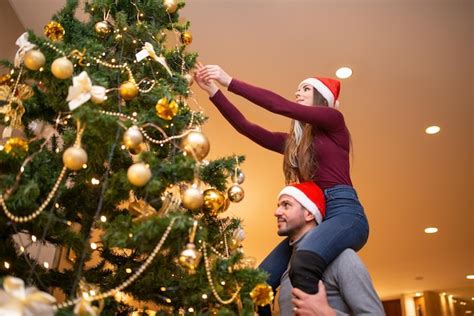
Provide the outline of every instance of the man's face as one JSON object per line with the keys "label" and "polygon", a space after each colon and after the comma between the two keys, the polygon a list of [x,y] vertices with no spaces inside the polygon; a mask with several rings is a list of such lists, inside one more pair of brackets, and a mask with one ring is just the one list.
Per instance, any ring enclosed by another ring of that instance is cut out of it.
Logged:
{"label": "man's face", "polygon": [[299,235],[300,231],[305,227],[307,220],[306,218],[309,212],[298,202],[292,197],[284,194],[279,197],[278,206],[273,215],[277,218],[278,232],[278,236],[284,236],[293,237]]}

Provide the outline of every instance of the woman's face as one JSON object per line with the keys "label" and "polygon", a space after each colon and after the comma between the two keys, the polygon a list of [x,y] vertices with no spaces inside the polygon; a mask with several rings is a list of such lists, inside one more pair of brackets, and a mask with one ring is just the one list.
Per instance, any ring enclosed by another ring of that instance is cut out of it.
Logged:
{"label": "woman's face", "polygon": [[298,86],[297,90],[295,94],[297,103],[308,106],[312,106],[313,105],[314,95],[314,90],[312,86],[306,83],[304,83],[299,86]]}

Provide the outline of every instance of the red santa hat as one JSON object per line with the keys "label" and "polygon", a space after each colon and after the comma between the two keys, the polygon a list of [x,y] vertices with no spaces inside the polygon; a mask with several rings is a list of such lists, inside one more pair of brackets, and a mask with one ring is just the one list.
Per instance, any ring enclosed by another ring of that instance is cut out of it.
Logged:
{"label": "red santa hat", "polygon": [[288,195],[292,197],[296,200],[305,208],[311,213],[313,214],[317,223],[320,224],[325,216],[325,212],[326,208],[324,194],[318,185],[311,181],[306,181],[306,182],[288,185],[279,192],[278,199],[283,195]]}
{"label": "red santa hat", "polygon": [[308,84],[315,88],[328,102],[329,107],[338,108],[339,104],[338,98],[340,90],[340,81],[335,79],[319,77],[315,77],[313,78],[308,78],[302,81],[300,84]]}

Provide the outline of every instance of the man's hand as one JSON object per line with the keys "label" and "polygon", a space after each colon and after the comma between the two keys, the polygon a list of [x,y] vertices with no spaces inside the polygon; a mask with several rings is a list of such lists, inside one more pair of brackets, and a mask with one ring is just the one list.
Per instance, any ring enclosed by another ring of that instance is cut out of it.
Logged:
{"label": "man's hand", "polygon": [[308,294],[296,288],[292,289],[292,293],[294,297],[292,301],[294,308],[295,315],[300,316],[336,316],[335,310],[330,307],[328,303],[327,298],[325,287],[322,281],[319,281],[318,287],[319,291],[313,295]]}

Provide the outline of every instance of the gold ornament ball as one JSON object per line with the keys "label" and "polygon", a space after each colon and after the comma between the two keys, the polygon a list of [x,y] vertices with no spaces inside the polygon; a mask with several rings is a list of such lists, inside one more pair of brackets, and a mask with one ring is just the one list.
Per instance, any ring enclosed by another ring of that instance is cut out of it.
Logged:
{"label": "gold ornament ball", "polygon": [[130,81],[125,81],[127,82],[122,83],[119,88],[119,93],[122,98],[127,101],[129,101],[136,97],[137,96],[139,91],[137,85],[134,83]]}
{"label": "gold ornament ball", "polygon": [[199,208],[203,205],[204,201],[203,194],[198,188],[194,186],[190,186],[182,193],[181,197],[182,203],[184,207],[190,210],[195,210]]}
{"label": "gold ornament ball", "polygon": [[147,143],[146,142],[142,142],[137,146],[132,148],[128,148],[129,152],[132,156],[132,160],[135,162],[138,162],[139,160],[138,154],[142,153],[143,152],[149,151],[149,147]]}
{"label": "gold ornament ball", "polygon": [[178,1],[176,0],[163,0],[163,4],[167,13],[174,13],[177,9]]}
{"label": "gold ornament ball", "polygon": [[107,36],[110,32],[111,34],[112,29],[111,24],[106,21],[100,21],[95,24],[94,29],[97,34],[104,37],[105,36]]}
{"label": "gold ornament ball", "polygon": [[138,187],[142,187],[148,183],[152,176],[152,174],[150,168],[144,163],[143,162],[139,162],[132,165],[128,168],[127,175],[128,181],[133,185]]}
{"label": "gold ornament ball", "polygon": [[86,151],[82,148],[78,146],[73,146],[66,149],[66,150],[63,154],[63,162],[66,167],[71,170],[75,171],[80,170],[83,166],[83,165],[87,163],[88,157]]}
{"label": "gold ornament ball", "polygon": [[245,194],[243,189],[238,184],[234,184],[228,189],[227,193],[230,201],[231,201],[235,203],[239,202],[244,198]]}
{"label": "gold ornament ball", "polygon": [[30,50],[25,54],[24,59],[24,65],[29,69],[34,71],[40,69],[45,63],[45,57],[41,51],[37,50]]}
{"label": "gold ornament ball", "polygon": [[51,68],[51,70],[54,76],[59,79],[67,79],[71,77],[73,73],[74,68],[72,63],[69,59],[65,57],[60,57],[62,58],[58,58],[52,63]]}
{"label": "gold ornament ball", "polygon": [[188,45],[192,43],[192,37],[191,33],[186,31],[182,33],[180,38],[182,43],[185,45]]}
{"label": "gold ornament ball", "polygon": [[188,243],[186,246],[185,250],[182,251],[178,259],[179,264],[192,272],[196,269],[199,263],[201,255],[200,254],[196,249],[195,245],[192,243]]}
{"label": "gold ornament ball", "polygon": [[189,87],[190,86],[194,83],[194,80],[193,75],[192,75],[188,73],[184,75],[184,77],[188,83]]}
{"label": "gold ornament ball", "polygon": [[192,131],[185,136],[182,140],[181,144],[181,148],[190,156],[195,158],[200,161],[208,155],[210,148],[210,144],[206,136],[200,132],[196,131]]}
{"label": "gold ornament ball", "polygon": [[203,196],[204,200],[203,209],[210,213],[212,216],[216,216],[220,213],[224,211],[226,204],[226,200],[224,195],[219,191],[215,189],[208,189],[204,191]]}
{"label": "gold ornament ball", "polygon": [[138,127],[136,126],[132,126],[124,133],[123,140],[124,145],[129,149],[134,148],[135,148],[140,145],[143,141],[143,136]]}

